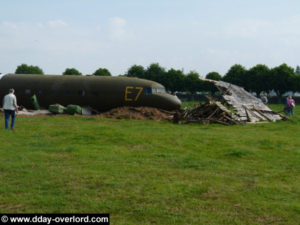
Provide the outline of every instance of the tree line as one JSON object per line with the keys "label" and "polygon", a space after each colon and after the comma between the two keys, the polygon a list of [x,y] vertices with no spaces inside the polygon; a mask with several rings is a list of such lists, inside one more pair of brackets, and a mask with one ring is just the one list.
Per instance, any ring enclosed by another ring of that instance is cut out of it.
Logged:
{"label": "tree line", "polygon": [[[37,66],[36,66],[24,64],[18,66],[15,72],[15,74],[39,74],[43,75],[44,73],[42,69]],[[109,70],[105,68],[99,68],[91,75],[102,76],[111,76],[111,74]],[[82,73],[77,70],[78,69],[72,68],[66,68],[62,75],[82,75]]]}
{"label": "tree line", "polygon": [[[247,91],[255,92],[258,97],[262,91],[268,93],[273,90],[276,92],[277,96],[282,96],[286,91],[300,92],[300,67],[298,66],[294,69],[286,64],[282,64],[276,67],[270,69],[265,65],[259,64],[247,70],[243,65],[235,64],[229,69],[227,73],[223,76],[216,72],[211,72],[206,74],[205,78],[208,79],[224,81],[244,87]],[[204,91],[214,92],[215,88],[210,83],[200,80],[200,75],[195,71],[190,71],[189,73],[185,74],[183,70],[177,70],[173,68],[167,70],[157,63],[152,63],[146,68],[140,65],[134,65],[129,68],[125,74],[119,76],[135,77],[155,81],[160,83],[165,86],[168,91],[173,92],[177,91],[180,92],[185,92],[194,93]],[[15,73],[20,74],[44,74],[42,69],[36,66],[30,66],[23,64],[18,66]],[[92,74],[98,76],[112,76],[109,70],[105,68],[99,68]],[[67,68],[61,75],[82,75],[76,68]]]}
{"label": "tree line", "polygon": [[[243,87],[250,92],[255,92],[259,96],[261,92],[269,93],[270,91],[274,90],[278,96],[282,96],[285,92],[290,91],[295,92],[300,91],[300,69],[299,65],[295,70],[286,64],[281,65],[270,69],[265,65],[259,64],[253,67],[248,70],[240,64],[234,64],[223,77],[218,72],[209,72],[204,78],[214,80],[223,81],[238,85]],[[200,75],[196,72],[192,71],[186,74],[181,70],[176,70],[172,68],[167,71],[157,63],[155,64],[151,64],[146,70],[143,66],[135,65],[129,68],[125,76],[132,77],[137,77],[156,81],[162,84],[170,91],[186,91],[192,93],[199,91],[207,91],[214,92],[215,90],[213,86],[206,82],[199,80]]]}

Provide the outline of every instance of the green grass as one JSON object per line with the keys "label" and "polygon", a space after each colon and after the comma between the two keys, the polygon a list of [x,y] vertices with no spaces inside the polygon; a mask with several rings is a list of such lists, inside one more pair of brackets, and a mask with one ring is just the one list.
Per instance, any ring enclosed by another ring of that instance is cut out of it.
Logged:
{"label": "green grass", "polygon": [[[94,117],[64,116],[38,117],[18,117],[15,131],[0,130],[0,213],[111,213],[111,224],[298,224],[300,220],[300,128],[300,110],[296,107],[296,117],[290,122],[279,122],[240,126],[204,125],[175,125],[169,122],[103,119]],[[283,106],[271,106],[279,111]]]}

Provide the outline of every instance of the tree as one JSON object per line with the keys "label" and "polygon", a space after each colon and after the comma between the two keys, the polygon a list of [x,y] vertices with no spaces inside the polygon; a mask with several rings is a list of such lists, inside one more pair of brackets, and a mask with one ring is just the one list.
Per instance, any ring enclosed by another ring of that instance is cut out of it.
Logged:
{"label": "tree", "polygon": [[293,89],[292,86],[293,86],[292,79],[292,78],[294,74],[294,69],[286,64],[283,64],[279,66],[272,69],[271,71],[271,75],[270,79],[271,85],[276,93],[277,93],[277,96],[282,96],[282,94]]}
{"label": "tree", "polygon": [[67,68],[63,73],[63,75],[82,75],[77,69],[73,68]]}
{"label": "tree", "polygon": [[18,66],[15,72],[15,74],[44,74],[42,69],[41,69],[37,66],[30,65],[30,66],[26,64],[23,64]]}
{"label": "tree", "polygon": [[300,75],[296,75],[294,79],[294,86],[293,84],[295,92],[300,92]]}
{"label": "tree", "polygon": [[293,92],[299,92],[300,90],[300,74],[296,74],[292,75],[289,79],[289,82],[291,86],[290,86],[291,88],[289,89]]}
{"label": "tree", "polygon": [[126,74],[126,76],[131,77],[144,78],[145,76],[145,70],[143,66],[139,65],[134,65],[132,66],[128,69],[128,70]]}
{"label": "tree", "polygon": [[242,65],[236,64],[234,65],[233,65],[225,75],[223,78],[224,81],[227,82],[244,87],[245,86],[245,82],[246,70]]}
{"label": "tree", "polygon": [[300,67],[298,66],[297,65],[295,72],[296,74],[300,75]]}
{"label": "tree", "polygon": [[196,92],[201,90],[201,84],[202,84],[199,78],[199,74],[198,73],[194,71],[190,71],[184,78],[184,87],[185,91],[188,91],[192,93],[192,94],[196,93]]}
{"label": "tree", "polygon": [[108,69],[104,68],[100,68],[94,72],[93,75],[100,76],[111,76],[111,74]]}
{"label": "tree", "polygon": [[172,68],[170,70],[162,75],[163,78],[161,82],[167,89],[173,92],[178,91],[184,91],[184,79],[185,77],[182,70],[176,70]]}
{"label": "tree", "polygon": [[216,72],[211,72],[206,75],[206,79],[209,79],[218,81],[222,80],[222,78],[220,74]]}
{"label": "tree", "polygon": [[157,82],[162,83],[163,79],[163,75],[164,76],[166,72],[164,68],[162,67],[157,63],[152,63],[147,69],[145,72],[145,79],[147,79],[152,80]]}
{"label": "tree", "polygon": [[272,88],[269,81],[270,69],[265,65],[259,64],[249,69],[246,73],[245,84],[245,88],[250,91],[255,92],[258,97],[259,95],[262,91],[269,92]]}

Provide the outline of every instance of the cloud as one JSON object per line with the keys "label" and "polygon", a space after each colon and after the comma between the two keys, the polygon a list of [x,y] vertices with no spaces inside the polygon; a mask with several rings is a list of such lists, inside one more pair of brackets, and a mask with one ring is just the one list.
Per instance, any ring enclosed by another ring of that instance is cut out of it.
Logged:
{"label": "cloud", "polygon": [[18,27],[16,23],[11,22],[7,21],[2,22],[1,24],[4,28],[13,29],[17,29],[17,27]]}
{"label": "cloud", "polygon": [[256,39],[263,39],[270,38],[271,41],[279,37],[283,42],[284,39],[292,36],[297,37],[300,35],[300,31],[298,28],[300,25],[300,15],[295,15],[295,16],[275,21],[265,20],[250,19],[237,21],[226,24],[220,32],[228,38],[233,38]]}
{"label": "cloud", "polygon": [[52,20],[54,21],[49,21],[48,24],[50,27],[55,28],[63,27],[67,27],[68,25],[65,21],[61,20]]}
{"label": "cloud", "polygon": [[[0,68],[7,68],[0,71],[1,72],[11,72],[15,69],[16,65],[23,63],[39,65],[48,73],[58,73],[69,66],[75,67],[80,69],[80,66],[88,68],[91,62],[99,63],[99,57],[107,57],[106,53],[110,43],[104,36],[108,37],[108,33],[101,30],[87,28],[85,27],[72,26],[61,20],[51,20],[53,21],[39,22],[14,22],[8,21],[0,22],[0,52],[2,53],[0,56]],[[87,69],[88,72],[94,72]],[[85,60],[89,57],[89,61]]]}
{"label": "cloud", "polygon": [[118,17],[113,17],[115,18],[110,18],[110,24],[113,26],[120,28],[125,26],[126,24],[126,20],[122,18]]}
{"label": "cloud", "polygon": [[12,30],[21,30],[28,29],[32,30],[41,29],[47,27],[56,28],[67,27],[68,25],[65,21],[61,20],[53,20],[45,23],[39,22],[35,23],[23,22],[18,22],[4,21],[0,23],[0,25],[1,29],[6,31],[7,32],[11,31]]}
{"label": "cloud", "polygon": [[99,21],[99,26],[91,24],[84,26],[56,18],[49,21],[20,22],[4,21],[0,22],[0,68],[7,68],[9,64],[12,68],[21,63],[39,64],[47,73],[58,73],[67,67],[74,66],[83,72],[83,67],[89,74],[91,68],[96,68],[100,65],[116,71],[115,74],[123,72],[131,65],[139,63],[146,66],[152,62],[159,62],[163,65],[177,68],[198,69],[203,75],[212,70],[216,70],[224,74],[231,65],[238,63],[249,67],[259,63],[274,65],[284,62],[291,64],[297,64],[297,55],[300,50],[300,14],[295,16],[277,18],[277,20],[263,19],[240,19],[239,21],[225,20],[216,27],[202,21],[189,23],[185,21],[174,23],[174,21],[131,21],[121,17],[112,17],[105,20]]}
{"label": "cloud", "polygon": [[128,37],[128,34],[125,29],[126,25],[126,20],[122,18],[118,17],[114,17],[109,20],[109,35],[112,40],[122,41]]}
{"label": "cloud", "polygon": [[231,23],[227,24],[221,32],[226,36],[224,37],[233,38],[255,38],[259,36],[267,30],[273,29],[273,24],[267,21],[261,20],[241,20],[243,21],[238,21]]}

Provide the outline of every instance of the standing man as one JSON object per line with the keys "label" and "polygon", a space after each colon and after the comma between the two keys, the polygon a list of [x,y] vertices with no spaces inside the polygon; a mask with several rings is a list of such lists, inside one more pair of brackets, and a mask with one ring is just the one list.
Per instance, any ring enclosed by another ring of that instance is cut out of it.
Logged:
{"label": "standing man", "polygon": [[291,97],[293,96],[289,96],[289,100],[288,103],[290,110],[291,115],[294,116],[294,114],[295,100]]}
{"label": "standing man", "polygon": [[286,115],[289,115],[290,114],[290,110],[289,103],[290,96],[287,96],[286,101],[285,99],[285,104],[284,111]]}
{"label": "standing man", "polygon": [[16,117],[16,112],[18,112],[18,109],[16,97],[14,94],[14,89],[9,89],[9,94],[5,95],[3,99],[3,107],[5,114],[5,127],[8,131],[9,129],[9,123],[10,117],[12,117],[11,124],[11,129],[14,130],[14,126]]}

